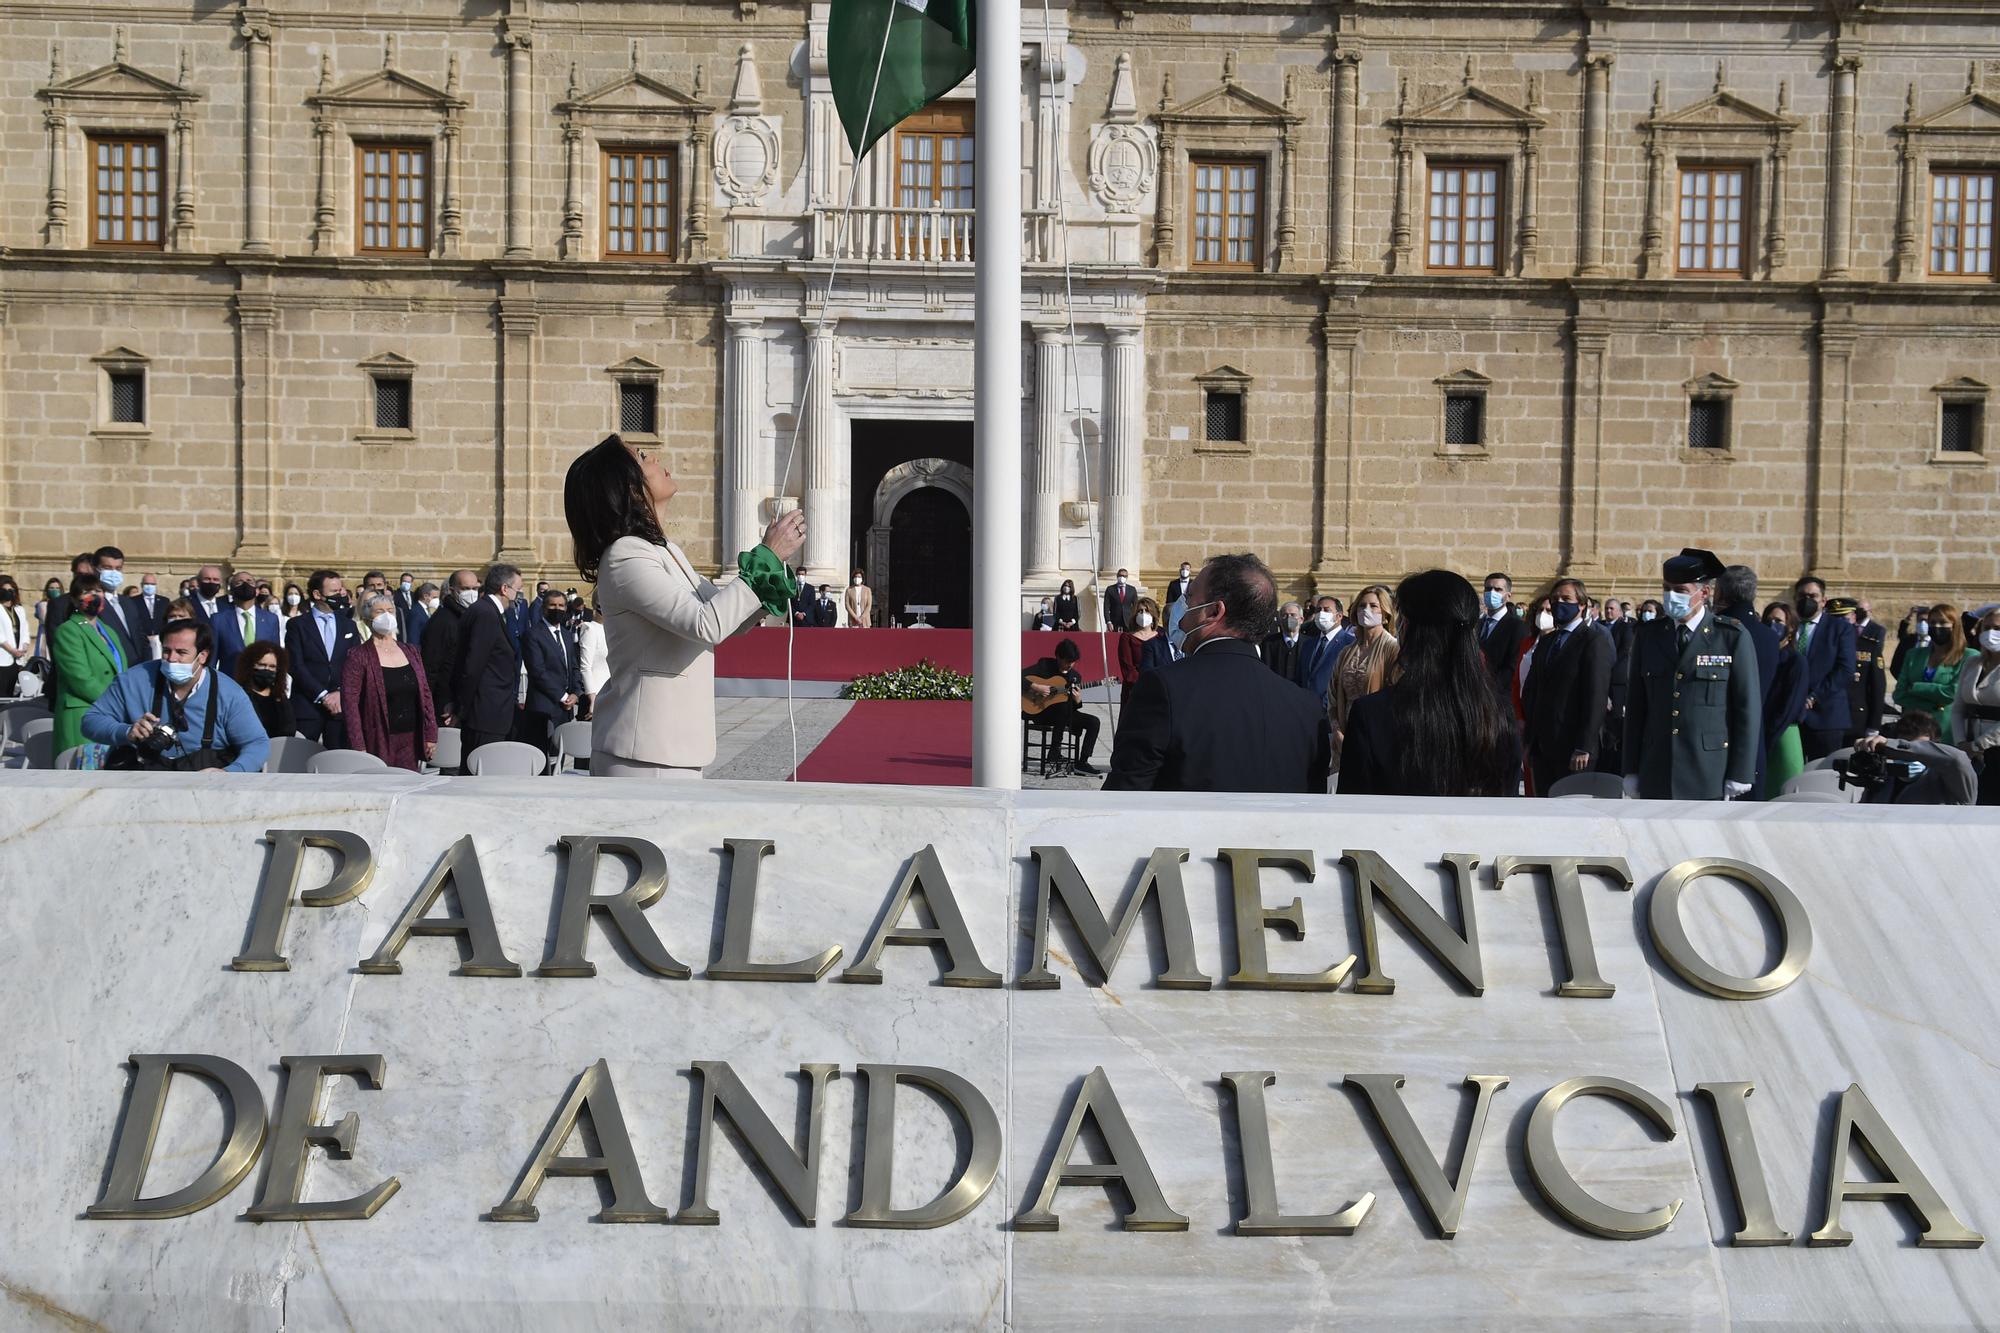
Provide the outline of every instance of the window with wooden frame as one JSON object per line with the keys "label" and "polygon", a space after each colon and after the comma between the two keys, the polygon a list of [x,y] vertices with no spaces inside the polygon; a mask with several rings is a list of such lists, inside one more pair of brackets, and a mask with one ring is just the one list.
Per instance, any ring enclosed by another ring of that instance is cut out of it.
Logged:
{"label": "window with wooden frame", "polygon": [[1432,270],[1490,274],[1499,272],[1502,251],[1500,227],[1504,165],[1496,162],[1463,162],[1441,161],[1428,164],[1426,267]]}
{"label": "window with wooden frame", "polygon": [[1747,274],[1747,249],[1744,243],[1744,221],[1749,185],[1749,169],[1741,165],[1692,165],[1681,167],[1678,200],[1678,233],[1676,271],[1682,275],[1739,277]]}
{"label": "window with wooden frame", "polygon": [[1189,163],[1192,195],[1190,267],[1211,269],[1254,270],[1261,268],[1263,245],[1263,164],[1256,161],[1192,158]]}
{"label": "window with wooden frame", "polygon": [[424,255],[430,249],[430,150],[427,145],[400,143],[356,143],[356,251],[363,254]]}
{"label": "window with wooden frame", "polygon": [[90,245],[95,248],[158,249],[164,248],[164,140],[153,136],[90,136],[89,149],[92,172]]}
{"label": "window with wooden frame", "polygon": [[1932,173],[1929,274],[1939,277],[1990,280],[1994,277],[1994,219],[1997,173],[1940,169]]}
{"label": "window with wooden frame", "polygon": [[601,253],[605,258],[669,261],[677,255],[678,151],[674,146],[607,147],[602,154],[602,220]]}
{"label": "window with wooden frame", "polygon": [[896,130],[897,206],[904,208],[972,209],[975,205],[974,188],[975,153],[972,103],[947,103],[935,105],[905,120]]}

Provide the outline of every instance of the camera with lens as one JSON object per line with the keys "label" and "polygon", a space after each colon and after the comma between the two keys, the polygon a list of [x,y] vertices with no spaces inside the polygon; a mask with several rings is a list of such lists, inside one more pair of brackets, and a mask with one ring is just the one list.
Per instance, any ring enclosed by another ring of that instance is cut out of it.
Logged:
{"label": "camera with lens", "polygon": [[162,756],[177,744],[178,734],[173,727],[164,721],[157,721],[146,736],[135,743],[143,755],[150,757]]}
{"label": "camera with lens", "polygon": [[1918,759],[1894,757],[1905,752],[1876,749],[1858,749],[1847,757],[1833,761],[1833,768],[1839,773],[1842,789],[1852,787],[1866,791],[1878,789],[1891,781],[1908,784],[1924,773],[1926,765]]}

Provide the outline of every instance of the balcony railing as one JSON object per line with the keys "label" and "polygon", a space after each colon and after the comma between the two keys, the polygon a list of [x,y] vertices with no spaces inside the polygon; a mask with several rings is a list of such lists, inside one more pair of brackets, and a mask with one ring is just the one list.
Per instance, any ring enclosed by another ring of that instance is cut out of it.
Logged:
{"label": "balcony railing", "polygon": [[[975,209],[873,207],[854,208],[843,233],[840,208],[822,206],[811,213],[810,257],[823,261],[837,257],[844,262],[949,266],[973,263],[975,256]],[[1119,224],[1078,220],[1069,224],[1068,257],[1075,263],[1137,263],[1136,227],[1125,245],[1119,244]],[[1065,259],[1060,216],[1052,209],[1028,209],[1022,216],[1021,254],[1024,264],[1057,264]]]}

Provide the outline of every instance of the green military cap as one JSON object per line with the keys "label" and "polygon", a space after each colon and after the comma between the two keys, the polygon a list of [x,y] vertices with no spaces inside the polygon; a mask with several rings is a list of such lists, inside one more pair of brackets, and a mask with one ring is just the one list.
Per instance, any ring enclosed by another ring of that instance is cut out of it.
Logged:
{"label": "green military cap", "polygon": [[1680,554],[1663,562],[1662,570],[1663,582],[1675,584],[1707,582],[1718,578],[1724,571],[1724,565],[1712,551],[1696,548],[1683,548]]}
{"label": "green military cap", "polygon": [[1835,597],[1828,600],[1825,607],[1826,611],[1837,616],[1844,616],[1856,613],[1859,609],[1857,601],[1851,598],[1843,597]]}

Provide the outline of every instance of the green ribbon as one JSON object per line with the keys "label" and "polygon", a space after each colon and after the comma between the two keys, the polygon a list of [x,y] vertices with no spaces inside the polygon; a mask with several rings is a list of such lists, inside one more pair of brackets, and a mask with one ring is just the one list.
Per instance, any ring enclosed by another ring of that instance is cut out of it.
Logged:
{"label": "green ribbon", "polygon": [[798,586],[791,572],[767,546],[760,544],[738,556],[739,575],[757,594],[764,610],[773,616],[787,616],[792,599],[798,591]]}

